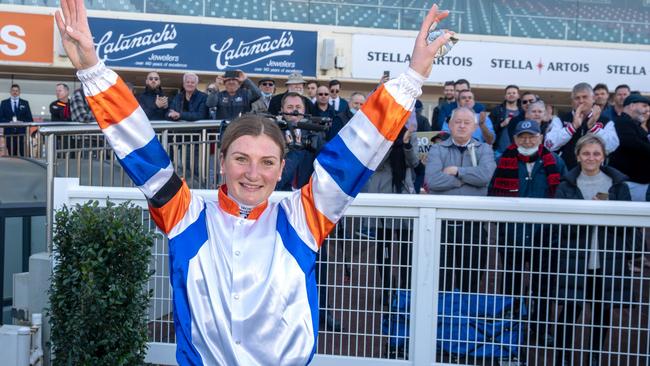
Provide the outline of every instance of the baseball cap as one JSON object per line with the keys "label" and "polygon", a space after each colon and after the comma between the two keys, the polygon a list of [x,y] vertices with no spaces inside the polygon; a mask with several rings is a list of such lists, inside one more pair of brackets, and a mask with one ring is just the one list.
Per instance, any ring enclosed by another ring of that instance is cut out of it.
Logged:
{"label": "baseball cap", "polygon": [[524,120],[522,121],[521,121],[517,124],[514,133],[515,137],[516,136],[523,133],[540,134],[541,132],[540,124],[535,121],[529,120]]}
{"label": "baseball cap", "polygon": [[237,79],[239,73],[235,70],[229,70],[225,72],[223,79],[226,80],[233,79]]}
{"label": "baseball cap", "polygon": [[650,98],[644,96],[639,94],[630,94],[624,101],[624,106],[635,103],[644,103],[650,105]]}

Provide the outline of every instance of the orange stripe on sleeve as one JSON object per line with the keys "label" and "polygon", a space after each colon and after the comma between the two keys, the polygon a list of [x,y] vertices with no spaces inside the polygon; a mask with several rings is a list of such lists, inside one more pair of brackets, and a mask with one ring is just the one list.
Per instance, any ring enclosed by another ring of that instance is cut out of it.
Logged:
{"label": "orange stripe on sleeve", "polygon": [[163,206],[159,208],[156,208],[149,205],[150,215],[158,227],[167,235],[182,219],[185,215],[190,205],[191,195],[187,184],[184,182],[178,192]]}
{"label": "orange stripe on sleeve", "polygon": [[313,178],[311,178],[308,184],[302,187],[301,192],[301,199],[303,206],[306,220],[308,227],[314,238],[319,248],[326,237],[328,235],[335,225],[315,207],[314,202],[313,192],[312,190]]}
{"label": "orange stripe on sleeve", "polygon": [[93,113],[99,124],[100,128],[104,129],[113,124],[117,124],[130,115],[137,109],[139,104],[122,79],[118,78],[116,84],[103,92],[94,96],[87,96],[86,99]]}
{"label": "orange stripe on sleeve", "polygon": [[409,112],[400,104],[393,97],[386,89],[383,84],[376,90],[364,104],[361,109],[371,122],[386,139],[391,141],[395,140],[409,115]]}

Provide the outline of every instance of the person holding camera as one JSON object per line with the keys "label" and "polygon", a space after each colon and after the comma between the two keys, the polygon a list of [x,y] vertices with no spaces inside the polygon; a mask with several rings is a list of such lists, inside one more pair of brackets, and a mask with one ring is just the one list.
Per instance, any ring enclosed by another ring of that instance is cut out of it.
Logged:
{"label": "person holding camera", "polygon": [[578,139],[587,134],[592,133],[598,136],[605,142],[607,155],[617,149],[619,145],[619,140],[613,122],[601,115],[602,109],[594,103],[594,95],[592,87],[587,83],[579,83],[574,86],[571,94],[573,110],[569,112],[559,116],[559,119],[554,119],[548,129],[545,139],[545,145],[551,152],[558,152],[565,162],[569,170],[578,166],[574,150]]}
{"label": "person holding camera", "polygon": [[245,113],[250,112],[252,103],[256,101],[262,96],[261,92],[258,88],[247,76],[243,71],[237,70],[230,70],[225,72],[223,78],[224,90],[217,93],[211,93],[207,98],[206,104],[209,109],[216,108],[215,118],[218,120],[232,120]]}
{"label": "person holding camera", "polygon": [[145,81],[145,90],[140,94],[137,97],[138,102],[149,119],[153,121],[160,120],[165,120],[169,109],[169,100],[162,90],[160,77],[157,72],[153,71],[148,74]]}
{"label": "person holding camera", "polygon": [[286,191],[290,191],[298,189],[307,184],[314,170],[313,163],[316,156],[324,144],[324,137],[322,132],[305,130],[298,127],[298,123],[306,121],[305,104],[304,98],[300,94],[293,92],[286,92],[281,102],[282,108],[279,118],[279,122],[284,126],[284,132],[288,150],[285,167],[283,171],[281,179],[276,186],[276,190]]}

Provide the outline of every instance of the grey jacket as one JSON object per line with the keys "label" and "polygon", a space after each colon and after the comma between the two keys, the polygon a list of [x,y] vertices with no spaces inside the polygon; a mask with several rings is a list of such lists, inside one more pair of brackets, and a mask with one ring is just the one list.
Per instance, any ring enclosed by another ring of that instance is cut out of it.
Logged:
{"label": "grey jacket", "polygon": [[[387,153],[386,155],[373,174],[364,187],[361,192],[370,193],[394,193],[392,185],[392,171],[388,157],[391,153]],[[419,161],[417,150],[417,137],[415,133],[413,133],[410,139],[411,149],[404,148],[405,155],[406,173],[402,189],[402,193],[414,193],[414,185],[413,183],[415,176],[413,169],[418,165]]]}
{"label": "grey jacket", "polygon": [[268,111],[268,106],[265,102],[264,100],[264,96],[261,96],[259,99],[252,103],[251,108],[251,112],[256,113],[264,113]]}
{"label": "grey jacket", "polygon": [[[493,151],[490,145],[473,140],[465,151],[461,154],[460,149],[453,145],[451,137],[439,144],[432,145],[428,153],[425,174],[425,184],[430,194],[477,196],[486,196],[488,186],[496,168]],[[441,171],[448,166],[459,166],[457,178]]]}

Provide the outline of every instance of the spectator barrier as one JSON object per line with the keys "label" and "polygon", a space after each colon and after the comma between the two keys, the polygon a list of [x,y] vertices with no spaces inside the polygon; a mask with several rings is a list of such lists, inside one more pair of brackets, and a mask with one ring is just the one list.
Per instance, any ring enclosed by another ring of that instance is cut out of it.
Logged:
{"label": "spectator barrier", "polygon": [[[650,347],[648,313],[650,293],[650,212],[646,203],[418,195],[361,194],[325,242],[317,266],[328,266],[325,278],[318,278],[322,312],[315,365],[438,365],[442,364],[531,365],[647,365]],[[149,310],[149,349],[146,361],[157,364],[175,364],[175,345],[166,240],[160,237],[152,250],[151,268],[156,272],[149,285],[155,292]],[[54,208],[94,200],[132,201],[143,208],[142,219],[145,226],[154,231],[143,195],[135,188],[81,186],[76,178],[57,178],[54,182]],[[217,192],[213,190],[194,190],[208,200],[217,200]],[[274,193],[271,200],[279,200],[288,193]]]}
{"label": "spectator barrier", "polygon": [[[36,153],[29,156],[47,160],[48,201],[47,222],[51,228],[52,220],[52,184],[54,177],[75,177],[80,179],[81,184],[90,186],[111,187],[133,187],[133,184],[117,160],[106,140],[96,124],[68,123],[64,125],[35,124],[39,128],[27,137],[30,145],[38,146]],[[176,172],[193,189],[213,189],[217,187],[219,170],[217,149],[218,133],[221,121],[208,121],[182,122],[153,121],[152,126],[163,146],[170,156]],[[50,237],[51,231],[48,230],[48,243],[51,243]]]}

